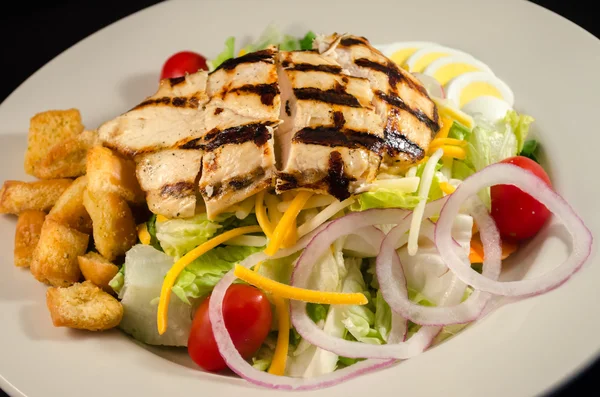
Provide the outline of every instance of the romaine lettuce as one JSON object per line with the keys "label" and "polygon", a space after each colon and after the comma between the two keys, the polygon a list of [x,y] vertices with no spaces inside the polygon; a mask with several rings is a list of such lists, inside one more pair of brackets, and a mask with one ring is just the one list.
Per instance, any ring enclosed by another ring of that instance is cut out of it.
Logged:
{"label": "romaine lettuce", "polygon": [[223,51],[217,55],[214,59],[207,61],[208,66],[210,71],[213,71],[225,61],[235,56],[234,50],[235,44],[235,37],[228,37],[225,42],[225,47]]}
{"label": "romaine lettuce", "polygon": [[207,252],[188,265],[179,275],[172,289],[176,296],[184,302],[190,303],[189,298],[199,298],[209,293],[223,276],[232,269],[235,264],[241,261],[251,254],[261,251],[265,247],[231,246],[220,247],[219,246]]}
{"label": "romaine lettuce", "polygon": [[162,222],[156,222],[156,236],[165,253],[178,259],[194,248],[203,243],[215,235],[222,226],[216,221],[209,221],[206,214],[200,214],[191,218],[181,219],[172,219]]}

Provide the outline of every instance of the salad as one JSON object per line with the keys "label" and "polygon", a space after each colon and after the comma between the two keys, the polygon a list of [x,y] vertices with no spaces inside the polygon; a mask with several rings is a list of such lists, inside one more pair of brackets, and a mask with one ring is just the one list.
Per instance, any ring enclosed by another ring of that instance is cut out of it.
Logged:
{"label": "salad", "polygon": [[[39,182],[6,181],[0,194],[0,212],[19,215],[15,243],[15,265],[29,267],[36,279],[49,285],[47,303],[54,325],[98,331],[116,327],[144,344],[181,347],[202,370],[218,372],[228,368],[254,384],[279,389],[311,389],[329,386],[410,358],[440,344],[492,310],[499,298],[525,299],[557,288],[582,267],[590,252],[593,236],[571,207],[554,190],[550,178],[540,163],[540,144],[529,135],[534,118],[515,110],[513,92],[488,66],[471,55],[434,43],[413,41],[373,46],[365,37],[308,33],[300,37],[285,35],[272,25],[254,42],[238,48],[234,37],[227,38],[224,50],[211,60],[190,50],[175,54],[163,63],[158,92],[133,109],[91,131],[84,128],[77,110],[43,113],[32,117],[25,167]],[[541,277],[507,282],[499,282],[503,262],[539,233],[554,213],[574,238],[569,259]]]}

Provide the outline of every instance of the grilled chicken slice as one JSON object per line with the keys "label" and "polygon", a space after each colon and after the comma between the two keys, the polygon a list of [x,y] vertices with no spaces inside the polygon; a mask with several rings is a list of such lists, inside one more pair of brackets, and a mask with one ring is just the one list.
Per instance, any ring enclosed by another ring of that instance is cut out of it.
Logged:
{"label": "grilled chicken slice", "polygon": [[226,61],[208,77],[208,93],[211,99],[206,105],[204,110],[206,126],[210,129],[208,133],[201,139],[187,143],[184,148],[203,148],[204,154],[199,189],[206,206],[208,217],[212,219],[221,212],[272,184],[275,173],[275,157],[273,145],[273,130],[280,122],[280,98],[275,61],[277,51],[275,47],[265,49]]}
{"label": "grilled chicken slice", "polygon": [[383,149],[383,123],[372,107],[373,93],[367,79],[349,76],[343,73],[339,64],[312,51],[300,52],[280,52],[279,78],[282,100],[281,118],[283,122],[276,131],[277,150],[279,154],[278,163],[281,169],[275,186],[278,192],[299,188],[332,195],[342,200],[374,178],[378,169]]}
{"label": "grilled chicken slice", "polygon": [[136,156],[136,174],[141,187],[146,193],[146,198],[149,209],[154,213],[163,215],[169,218],[186,218],[195,215],[196,205],[197,179],[200,169],[203,151],[199,150],[167,149],[152,153],[147,153]]}
{"label": "grilled chicken slice", "polygon": [[98,130],[99,136],[104,145],[116,150],[126,155],[133,155],[154,152],[161,149],[172,148],[203,136],[207,131],[203,115],[200,109],[209,100],[206,92],[208,75],[205,70],[179,78],[165,79],[161,81],[158,91],[131,110],[120,116],[101,125]]}
{"label": "grilled chicken slice", "polygon": [[395,64],[372,46],[365,38],[347,35],[318,36],[313,44],[323,56],[337,62],[351,75],[368,79],[374,94],[373,103],[384,124],[385,151],[384,162],[388,165],[411,163],[423,158],[432,139],[440,128],[437,108],[422,85],[415,78]]}

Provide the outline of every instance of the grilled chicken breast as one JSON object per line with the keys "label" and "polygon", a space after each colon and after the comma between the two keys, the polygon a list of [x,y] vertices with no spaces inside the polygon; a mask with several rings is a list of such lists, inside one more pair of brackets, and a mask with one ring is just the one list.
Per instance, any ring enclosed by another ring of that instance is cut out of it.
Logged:
{"label": "grilled chicken breast", "polygon": [[141,187],[146,193],[146,198],[149,209],[154,213],[163,215],[169,218],[186,218],[195,215],[196,205],[197,179],[200,170],[203,152],[199,150],[167,149],[151,153],[147,153],[136,156],[136,174]]}
{"label": "grilled chicken breast", "polygon": [[375,177],[381,165],[414,162],[422,158],[439,126],[437,109],[420,83],[371,46],[365,38],[336,34],[317,38],[312,51],[280,52],[273,47],[228,60],[211,73],[202,71],[181,77],[161,81],[158,91],[134,108],[99,127],[99,136],[104,145],[135,159],[137,176],[152,212],[169,217],[188,217],[193,215],[202,200],[210,219],[237,203],[268,187],[275,187],[277,192],[301,189],[332,195],[341,200],[358,191]]}
{"label": "grilled chicken breast", "polygon": [[279,165],[282,171],[278,175],[276,186],[278,192],[299,188],[332,195],[341,200],[345,199],[360,186],[374,178],[378,169],[383,147],[383,126],[380,118],[372,108],[373,93],[367,79],[350,76],[343,73],[339,64],[312,51],[302,52],[280,52],[279,78],[282,100],[281,124],[276,132]]}
{"label": "grilled chicken breast", "polygon": [[184,77],[162,80],[156,93],[126,113],[101,125],[98,130],[99,136],[104,145],[125,154],[130,155],[153,152],[166,148],[172,148],[194,139],[200,138],[208,131],[201,110],[209,98],[206,92],[208,77],[207,72],[201,71]]}
{"label": "grilled chicken breast", "polygon": [[372,46],[367,39],[355,36],[334,34],[334,35],[317,37],[313,44],[323,56],[337,62],[351,75],[368,79],[374,94],[373,103],[384,124],[384,135],[385,143],[384,160],[387,165],[402,163],[411,163],[423,158],[430,142],[440,128],[437,108],[422,85],[415,78],[395,64]]}
{"label": "grilled chicken breast", "polygon": [[280,99],[275,61],[277,52],[275,46],[226,61],[208,77],[208,92],[211,98],[204,108],[205,122],[210,131],[202,138],[182,146],[188,148],[200,147],[204,152],[199,189],[204,200],[209,218],[213,217],[238,202],[271,185],[275,174],[275,161],[273,133],[274,129],[279,123]]}

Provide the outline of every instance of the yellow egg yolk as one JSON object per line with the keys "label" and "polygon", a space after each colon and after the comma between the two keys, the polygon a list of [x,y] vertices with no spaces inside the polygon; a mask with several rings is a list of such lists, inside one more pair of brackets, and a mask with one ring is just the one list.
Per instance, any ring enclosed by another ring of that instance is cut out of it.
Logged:
{"label": "yellow egg yolk", "polygon": [[390,59],[396,63],[398,65],[402,66],[410,56],[414,54],[417,50],[417,48],[403,48],[393,53],[390,57]]}
{"label": "yellow egg yolk", "polygon": [[431,52],[433,53],[428,53],[419,58],[414,64],[410,70],[411,72],[422,73],[426,67],[434,61],[442,57],[448,56],[450,54],[439,52]]}
{"label": "yellow egg yolk", "polygon": [[433,77],[442,85],[446,85],[448,82],[462,74],[470,72],[475,72],[480,71],[480,69],[472,65],[464,63],[449,63],[438,68]]}
{"label": "yellow egg yolk", "polygon": [[503,100],[504,99],[502,95],[497,88],[486,82],[480,81],[478,82],[474,82],[466,86],[462,91],[460,96],[460,100],[459,107],[461,108],[472,100],[481,96],[491,96],[496,97]]}

